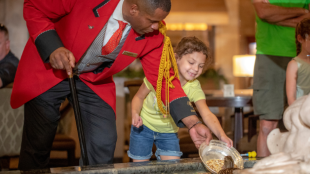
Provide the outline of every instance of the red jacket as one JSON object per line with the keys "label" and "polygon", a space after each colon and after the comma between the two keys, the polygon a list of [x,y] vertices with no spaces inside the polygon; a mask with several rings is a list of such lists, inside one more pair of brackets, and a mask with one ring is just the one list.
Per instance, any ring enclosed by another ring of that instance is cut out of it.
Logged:
{"label": "red jacket", "polygon": [[[63,80],[67,77],[65,70],[54,70],[49,63],[44,63],[35,44],[36,39],[40,38],[51,31],[56,31],[63,45],[73,53],[77,63],[87,49],[107,22],[120,0],[29,0],[25,0],[24,5],[24,17],[26,21],[30,36],[21,58],[16,75],[11,100],[11,106],[15,108],[19,107],[25,103],[43,93]],[[96,74],[92,72],[85,73],[80,75],[80,79],[115,110],[116,106],[116,100],[115,85],[112,78],[113,75],[119,72],[135,60],[136,58],[121,54],[126,51],[137,53],[141,61],[147,79],[156,87],[157,76],[163,45],[163,35],[156,31],[152,33],[145,35],[145,39],[139,40],[134,40],[139,36],[132,28],[118,56],[113,64],[110,68],[105,68],[103,72]],[[171,90],[170,95],[170,101],[182,97],[186,96],[182,89],[179,81],[175,79],[174,83],[176,88]],[[161,99],[165,100],[164,93]]]}

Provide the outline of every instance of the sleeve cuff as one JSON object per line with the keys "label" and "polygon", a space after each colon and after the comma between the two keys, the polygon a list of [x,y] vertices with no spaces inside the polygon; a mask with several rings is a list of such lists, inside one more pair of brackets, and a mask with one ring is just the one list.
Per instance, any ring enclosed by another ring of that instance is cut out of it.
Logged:
{"label": "sleeve cuff", "polygon": [[197,114],[194,109],[189,100],[188,97],[183,97],[172,101],[170,104],[170,113],[171,115],[174,120],[175,124],[179,127],[185,127],[184,122],[183,124],[182,119],[188,116],[194,115],[198,115]]}
{"label": "sleeve cuff", "polygon": [[58,48],[60,47],[64,47],[64,46],[60,38],[55,30],[47,30],[39,35],[36,39],[35,42],[35,44],[40,55],[44,63],[49,63],[49,58],[50,54]]}

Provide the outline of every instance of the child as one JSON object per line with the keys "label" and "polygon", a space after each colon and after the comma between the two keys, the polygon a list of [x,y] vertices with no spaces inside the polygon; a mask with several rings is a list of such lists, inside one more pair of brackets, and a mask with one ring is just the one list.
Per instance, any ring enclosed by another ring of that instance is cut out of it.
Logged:
{"label": "child", "polygon": [[310,19],[306,18],[299,23],[296,28],[296,34],[295,34],[297,49],[297,57],[293,58],[288,64],[288,65],[286,73],[286,91],[288,102],[289,106],[290,105],[297,99],[302,96],[309,94],[310,90]]}
{"label": "child", "polygon": [[[155,155],[158,160],[180,159],[182,152],[180,152],[179,140],[177,136],[178,128],[170,115],[166,116],[161,114],[158,108],[155,91],[151,84],[144,77],[144,82],[132,100],[132,125],[130,139],[130,145],[128,155],[135,162],[148,161],[152,155],[152,147],[154,142],[157,148]],[[206,45],[201,41],[195,37],[184,37],[178,44],[175,51],[175,55],[178,67],[181,86],[191,102],[195,102],[197,108],[205,123],[218,138],[226,143],[230,148],[232,145],[232,140],[227,137],[215,115],[210,112],[205,100],[205,95],[201,88],[199,81],[196,79],[202,72],[208,58],[208,53]]]}

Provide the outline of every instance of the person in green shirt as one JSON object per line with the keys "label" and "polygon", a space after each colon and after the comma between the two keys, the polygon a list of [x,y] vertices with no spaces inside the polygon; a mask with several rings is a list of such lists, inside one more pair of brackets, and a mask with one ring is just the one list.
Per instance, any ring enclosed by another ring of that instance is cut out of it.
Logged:
{"label": "person in green shirt", "polygon": [[[134,97],[132,101],[132,125],[131,129],[129,150],[127,153],[129,157],[133,159],[134,162],[148,161],[152,155],[152,147],[154,142],[157,148],[155,155],[158,160],[164,160],[179,159],[182,154],[180,150],[179,141],[177,134],[178,128],[170,115],[163,115],[158,108],[156,94],[155,90],[148,80],[145,78],[143,83]],[[198,80],[196,78],[200,76],[205,65],[210,60],[206,45],[201,41],[195,37],[184,37],[178,44],[175,51],[176,62],[178,66],[178,72],[181,85],[185,93],[191,102],[194,102],[204,122],[221,141],[226,142],[228,147],[231,147],[233,143],[231,139],[229,139],[223,130],[216,116],[211,112],[206,104],[205,95]],[[203,124],[200,121],[195,124]]]}
{"label": "person in green shirt", "polygon": [[266,142],[268,134],[277,127],[279,121],[282,117],[287,102],[285,88],[285,80],[287,64],[292,58],[296,56],[295,33],[295,27],[302,19],[310,17],[309,8],[309,0],[252,0],[256,13],[256,20],[257,24],[256,33],[256,41],[257,45],[256,60],[254,69],[253,86],[253,98],[254,114],[260,116],[260,128],[257,143],[257,157],[265,157],[270,155]]}

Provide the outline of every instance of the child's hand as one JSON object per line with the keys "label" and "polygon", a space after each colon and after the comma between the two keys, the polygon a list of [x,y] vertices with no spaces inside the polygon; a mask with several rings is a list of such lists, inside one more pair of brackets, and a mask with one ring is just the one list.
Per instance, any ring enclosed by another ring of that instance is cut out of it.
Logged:
{"label": "child's hand", "polygon": [[226,143],[227,143],[227,147],[229,147],[229,148],[233,146],[233,141],[225,135],[222,135],[220,139],[222,141]]}
{"label": "child's hand", "polygon": [[133,114],[132,117],[132,125],[137,128],[138,128],[143,125],[143,123],[142,118],[138,115],[140,114]]}

